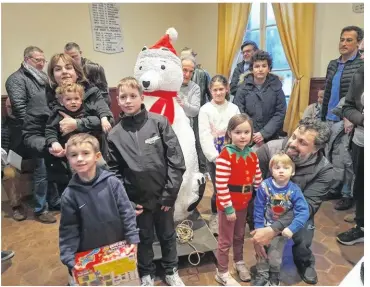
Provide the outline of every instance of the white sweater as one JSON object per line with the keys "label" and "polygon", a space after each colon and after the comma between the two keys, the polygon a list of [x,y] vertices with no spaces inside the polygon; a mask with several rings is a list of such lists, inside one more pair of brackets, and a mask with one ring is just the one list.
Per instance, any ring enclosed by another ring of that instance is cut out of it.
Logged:
{"label": "white sweater", "polygon": [[224,138],[227,128],[230,119],[235,115],[240,113],[239,108],[234,104],[225,100],[225,104],[219,105],[215,104],[212,100],[201,107],[199,113],[199,132],[200,142],[202,150],[208,161],[214,162],[218,156],[221,148],[224,144]]}

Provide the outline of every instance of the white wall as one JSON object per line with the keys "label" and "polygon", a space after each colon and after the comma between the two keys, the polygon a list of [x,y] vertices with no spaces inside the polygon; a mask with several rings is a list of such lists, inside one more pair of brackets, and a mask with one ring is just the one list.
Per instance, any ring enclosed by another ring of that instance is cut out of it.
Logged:
{"label": "white wall", "polygon": [[175,27],[179,34],[175,47],[178,52],[188,43],[192,29],[191,19],[184,17],[190,13],[191,5],[182,3],[176,4],[120,4],[121,27],[123,31],[125,52],[111,55],[93,51],[93,45],[88,4],[28,4],[2,4],[2,94],[6,94],[4,86],[7,77],[18,68],[21,62],[24,48],[30,45],[38,46],[44,50],[47,60],[56,52],[62,52],[65,44],[71,41],[77,42],[81,47],[84,56],[101,64],[105,69],[109,86],[115,86],[122,77],[132,75],[137,56],[144,45],[151,46],[163,36],[167,28]]}
{"label": "white wall", "polygon": [[[2,26],[2,46],[1,93],[6,94],[4,86],[7,77],[18,68],[21,62],[24,48],[29,45],[36,45],[44,50],[47,58],[51,57],[54,53],[61,52],[66,42],[73,41],[79,43],[83,51],[84,56],[103,65],[106,72],[109,86],[115,86],[122,77],[132,75],[137,56],[144,45],[151,46],[164,34],[166,29],[172,26],[176,28],[179,34],[179,39],[174,45],[179,54],[182,47],[187,46],[194,48],[198,54],[198,61],[212,75],[216,73],[218,8],[216,3],[176,4],[119,4],[124,40],[125,52],[111,55],[95,52],[92,47],[92,37],[88,4],[27,4],[2,4]],[[313,72],[312,76],[316,77],[325,76],[326,69],[328,62],[338,56],[338,42],[341,29],[348,25],[357,25],[364,28],[364,14],[357,14],[352,11],[352,4],[324,3],[326,4],[317,4],[316,13]]]}
{"label": "white wall", "polygon": [[340,57],[339,56],[338,48],[341,29],[346,26],[355,25],[364,28],[364,13],[354,13],[352,10],[352,3],[321,3],[316,5],[316,19],[315,32],[314,55],[314,59],[313,72],[312,76],[317,77],[325,77],[327,66],[330,60]]}

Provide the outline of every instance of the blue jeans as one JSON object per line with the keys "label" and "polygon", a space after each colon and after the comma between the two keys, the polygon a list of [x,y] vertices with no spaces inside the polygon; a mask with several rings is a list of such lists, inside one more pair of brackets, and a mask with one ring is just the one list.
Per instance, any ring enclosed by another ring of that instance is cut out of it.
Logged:
{"label": "blue jeans", "polygon": [[57,206],[60,202],[59,194],[55,185],[47,180],[47,175],[46,166],[43,158],[36,158],[36,167],[33,174],[33,191],[36,204],[34,211],[36,214],[40,214],[48,210],[48,201],[51,206]]}

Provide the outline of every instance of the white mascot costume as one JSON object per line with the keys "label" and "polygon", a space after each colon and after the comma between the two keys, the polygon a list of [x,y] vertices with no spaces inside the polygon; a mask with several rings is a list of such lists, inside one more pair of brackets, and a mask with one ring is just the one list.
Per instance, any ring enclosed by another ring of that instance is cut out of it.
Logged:
{"label": "white mascot costume", "polygon": [[134,77],[139,81],[143,88],[144,94],[144,103],[148,111],[160,114],[166,116],[171,124],[173,129],[177,136],[185,158],[186,172],[184,173],[183,180],[175,205],[175,209],[174,218],[176,222],[187,218],[191,211],[196,207],[203,195],[205,186],[205,181],[203,176],[199,171],[198,161],[195,143],[195,137],[189,121],[183,109],[176,101],[176,97],[183,81],[182,67],[180,59],[177,57],[176,52],[171,43],[177,39],[177,32],[174,28],[170,28],[162,38],[153,46],[149,48],[144,47],[138,56],[134,71]]}

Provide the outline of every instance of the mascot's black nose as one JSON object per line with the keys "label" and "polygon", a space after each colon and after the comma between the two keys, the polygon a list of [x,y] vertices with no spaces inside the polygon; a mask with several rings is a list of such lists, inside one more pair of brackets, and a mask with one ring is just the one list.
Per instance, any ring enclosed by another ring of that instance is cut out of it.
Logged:
{"label": "mascot's black nose", "polygon": [[144,87],[144,88],[148,88],[150,84],[150,81],[143,81],[142,83]]}

